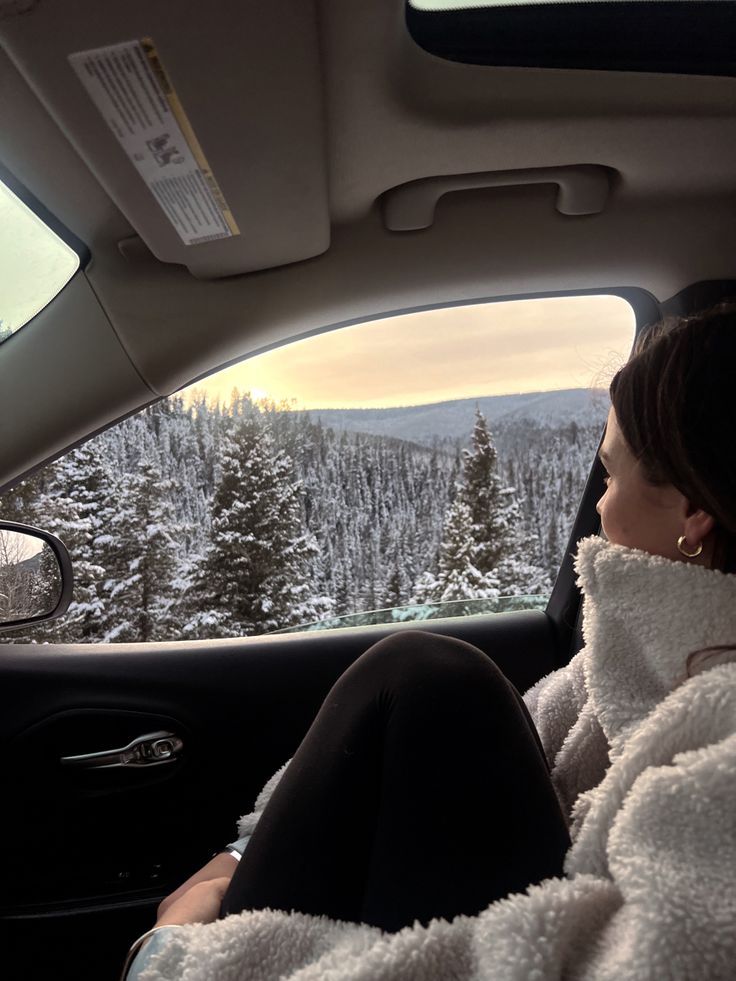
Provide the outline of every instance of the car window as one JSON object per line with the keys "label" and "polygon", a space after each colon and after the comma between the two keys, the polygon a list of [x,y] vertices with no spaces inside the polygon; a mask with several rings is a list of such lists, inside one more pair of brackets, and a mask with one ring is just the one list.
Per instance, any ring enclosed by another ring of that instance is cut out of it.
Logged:
{"label": "car window", "polygon": [[126,420],[79,447],[0,499],[0,517],[33,522],[58,534],[70,549],[75,569],[75,597],[66,618],[23,637],[35,641],[125,642],[246,636],[293,629],[319,629],[545,607],[607,415],[607,381],[628,355],[636,323],[629,303],[616,296],[578,296],[478,304],[420,311],[322,333],[229,367]]}
{"label": "car window", "polygon": [[0,345],[50,303],[70,280],[81,264],[79,255],[64,241],[0,179]]}

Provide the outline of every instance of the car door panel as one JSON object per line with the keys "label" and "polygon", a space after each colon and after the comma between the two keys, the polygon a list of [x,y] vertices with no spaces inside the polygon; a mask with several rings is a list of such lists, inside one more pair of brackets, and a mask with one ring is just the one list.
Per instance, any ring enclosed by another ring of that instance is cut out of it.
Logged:
{"label": "car door panel", "polygon": [[[293,754],[331,685],[364,650],[395,629],[412,629],[412,624],[227,641],[83,648],[0,645],[0,670],[4,678],[0,732],[5,747],[7,802],[1,818],[0,859],[5,870],[0,897],[0,919],[7,946],[22,963],[24,949],[37,952],[17,976],[31,979],[42,960],[52,959],[56,971],[71,969],[74,949],[85,950],[93,934],[102,977],[113,977],[120,960],[120,938],[130,941],[151,923],[157,902],[236,836],[235,818],[249,809],[265,780]],[[553,625],[544,612],[533,611],[432,622],[423,628],[468,639],[492,657],[522,691],[556,665]],[[121,748],[138,737],[163,730],[181,738],[182,752],[172,762],[153,766],[85,769],[62,764],[60,758]]]}

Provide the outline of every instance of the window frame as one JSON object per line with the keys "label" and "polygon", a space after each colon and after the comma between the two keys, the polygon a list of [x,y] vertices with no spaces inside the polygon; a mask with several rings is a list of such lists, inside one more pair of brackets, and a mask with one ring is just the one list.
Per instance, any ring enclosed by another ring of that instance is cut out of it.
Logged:
{"label": "window frame", "polygon": [[[552,291],[548,290],[470,299],[466,298],[390,311],[333,324],[292,337],[288,341],[262,347],[245,358],[233,359],[193,379],[171,395],[153,399],[84,437],[30,470],[0,492],[9,490],[19,482],[100,434],[168,397],[174,397],[182,390],[222,370],[276,348],[348,326],[368,324],[376,321],[422,311],[526,300],[606,295],[619,297],[629,303],[634,315],[635,324],[632,342],[645,327],[661,318],[664,308],[651,293],[640,287],[595,287]],[[580,606],[580,594],[575,584],[573,557],[574,546],[580,538],[600,532],[600,523],[594,506],[603,492],[603,469],[596,455],[593,460],[573,524],[563,562],[558,570],[548,602],[544,611],[552,628],[558,664],[566,664],[575,637]],[[454,619],[467,620],[468,616],[454,618],[426,621],[431,624],[446,623]],[[494,613],[470,615],[473,620],[499,616]],[[330,628],[330,633],[357,629],[350,626]],[[263,634],[250,638],[256,640],[269,634]],[[171,641],[171,643],[187,643],[187,641]]]}

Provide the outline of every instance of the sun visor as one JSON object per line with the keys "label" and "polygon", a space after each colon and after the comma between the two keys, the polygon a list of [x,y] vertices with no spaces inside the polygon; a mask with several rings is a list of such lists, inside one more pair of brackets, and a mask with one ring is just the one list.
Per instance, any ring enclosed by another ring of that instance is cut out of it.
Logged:
{"label": "sun visor", "polygon": [[320,255],[330,244],[320,61],[314,6],[304,0],[272,0],[267,4],[242,5],[220,0],[204,4],[190,0],[165,5],[133,0],[123,4],[101,4],[95,0],[60,0],[22,10],[0,1],[0,42],[112,199],[154,255],[163,262],[183,264],[198,278],[214,278],[282,265]]}

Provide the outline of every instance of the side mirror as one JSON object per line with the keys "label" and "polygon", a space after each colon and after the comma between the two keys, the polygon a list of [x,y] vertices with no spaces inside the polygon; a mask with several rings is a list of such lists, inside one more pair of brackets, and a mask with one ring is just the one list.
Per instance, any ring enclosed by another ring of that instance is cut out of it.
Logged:
{"label": "side mirror", "polygon": [[58,617],[65,613],[72,598],[73,578],[71,562],[68,551],[61,541],[50,533],[20,523],[0,521],[0,629],[14,628]]}

